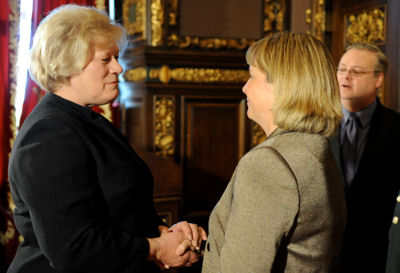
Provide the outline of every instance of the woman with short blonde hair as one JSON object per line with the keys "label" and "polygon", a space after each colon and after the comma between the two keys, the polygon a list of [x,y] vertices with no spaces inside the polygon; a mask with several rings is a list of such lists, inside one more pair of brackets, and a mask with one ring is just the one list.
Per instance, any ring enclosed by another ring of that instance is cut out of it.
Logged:
{"label": "woman with short blonde hair", "polygon": [[52,11],[52,16],[48,16],[43,19],[35,34],[31,50],[31,54],[30,73],[33,79],[46,91],[53,92],[59,88],[60,86],[69,82],[69,77],[81,71],[93,56],[93,47],[106,47],[111,44],[117,44],[120,51],[122,51],[127,42],[127,38],[125,30],[123,27],[109,19],[106,13],[95,8],[75,5],[67,5]]}
{"label": "woman with short blonde hair", "polygon": [[124,29],[110,20],[105,13],[94,8],[74,5],[66,5],[52,11],[40,24],[35,34],[31,55],[30,73],[36,82],[48,91],[25,120],[17,136],[10,155],[9,168],[10,190],[15,203],[14,218],[15,225],[23,239],[7,272],[12,273],[37,272],[43,273],[62,272],[86,272],[151,273],[160,272],[160,268],[190,266],[199,259],[198,252],[194,252],[207,237],[203,228],[182,221],[168,228],[156,212],[153,201],[153,182],[151,173],[148,167],[117,128],[102,116],[91,110],[92,106],[110,103],[118,97],[118,76],[124,71],[118,60],[119,54],[126,39]]}
{"label": "woman with short blonde hair", "polygon": [[341,183],[341,176],[329,146],[327,137],[333,134],[338,127],[341,115],[341,109],[335,71],[330,55],[324,45],[314,37],[308,34],[290,33],[277,33],[271,37],[265,38],[253,44],[247,51],[247,61],[250,66],[250,77],[242,89],[247,98],[247,116],[264,129],[267,139],[242,157],[223,195],[213,210],[209,220],[209,235],[202,268],[202,273],[249,272],[255,273],[268,272],[339,272],[339,256],[346,218],[344,195]]}
{"label": "woman with short blonde hair", "polygon": [[275,101],[272,110],[274,114],[275,124],[284,129],[302,132],[321,134],[327,137],[332,136],[339,126],[341,115],[341,107],[339,97],[339,89],[336,74],[336,70],[329,52],[326,47],[321,47],[321,42],[311,35],[299,35],[293,33],[289,34],[276,35],[271,38],[265,38],[251,45],[247,52],[246,57],[248,64],[256,67],[266,74],[267,80],[274,84]]}

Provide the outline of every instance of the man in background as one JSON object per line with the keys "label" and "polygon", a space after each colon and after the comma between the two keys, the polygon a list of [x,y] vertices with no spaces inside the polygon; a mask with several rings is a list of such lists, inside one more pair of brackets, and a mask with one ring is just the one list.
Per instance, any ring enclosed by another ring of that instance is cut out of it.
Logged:
{"label": "man in background", "polygon": [[383,86],[385,73],[388,66],[388,62],[385,56],[377,46],[364,43],[356,43],[347,48],[339,63],[337,73],[340,91],[343,116],[338,134],[331,139],[331,147],[342,171],[347,204],[347,224],[344,237],[341,266],[341,272],[385,272],[388,243],[388,233],[392,220],[393,212],[400,184],[399,174],[400,164],[400,114],[383,106],[377,97],[378,90]]}

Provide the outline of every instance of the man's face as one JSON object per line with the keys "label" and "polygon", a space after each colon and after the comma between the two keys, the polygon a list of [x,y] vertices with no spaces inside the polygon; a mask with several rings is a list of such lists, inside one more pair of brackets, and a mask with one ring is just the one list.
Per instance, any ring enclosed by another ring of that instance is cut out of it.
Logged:
{"label": "man's face", "polygon": [[375,73],[376,68],[377,58],[375,53],[367,50],[353,48],[345,53],[342,57],[339,63],[337,75],[339,84],[342,104],[345,106],[350,104],[355,105],[360,109],[364,108],[373,102],[376,96],[377,88],[382,86],[384,77],[383,73]]}

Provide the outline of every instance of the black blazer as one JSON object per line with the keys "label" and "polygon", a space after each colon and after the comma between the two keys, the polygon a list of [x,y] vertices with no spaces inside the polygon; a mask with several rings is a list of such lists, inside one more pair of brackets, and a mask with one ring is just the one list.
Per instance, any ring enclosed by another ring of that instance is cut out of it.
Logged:
{"label": "black blazer", "polygon": [[[388,234],[395,204],[395,199],[400,187],[399,169],[400,165],[400,114],[385,107],[378,101],[371,122],[371,126],[368,133],[366,145],[357,172],[351,185],[346,192],[347,212],[347,224],[343,244],[341,272],[385,272],[385,268],[388,244]],[[331,139],[331,148],[340,166],[343,171],[339,136],[337,135]]]}
{"label": "black blazer", "polygon": [[396,203],[394,213],[394,217],[390,228],[389,235],[389,243],[387,260],[386,271],[388,273],[396,273],[400,272],[400,191],[396,199]]}
{"label": "black blazer", "polygon": [[49,92],[39,103],[24,123],[17,137],[11,153],[9,165],[9,175],[12,197],[15,203],[14,220],[18,230],[24,239],[20,245],[8,272],[44,272],[151,272],[147,259],[149,246],[145,238],[158,236],[158,226],[162,224],[154,209],[152,193],[153,189],[151,172],[123,136],[113,125],[100,115],[87,108],[78,105]]}

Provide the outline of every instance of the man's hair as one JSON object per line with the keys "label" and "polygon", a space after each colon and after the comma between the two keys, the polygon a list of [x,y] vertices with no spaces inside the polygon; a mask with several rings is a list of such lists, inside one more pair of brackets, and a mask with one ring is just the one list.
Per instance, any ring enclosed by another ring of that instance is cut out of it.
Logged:
{"label": "man's hair", "polygon": [[387,58],[383,52],[376,46],[372,44],[362,42],[358,42],[348,46],[345,51],[346,52],[347,52],[352,49],[356,49],[365,50],[375,53],[377,60],[375,66],[375,73],[386,73],[388,66],[388,62]]}
{"label": "man's hair", "polygon": [[54,92],[62,86],[68,83],[71,76],[80,72],[92,58],[94,53],[94,47],[105,48],[117,44],[120,50],[127,40],[126,33],[123,27],[111,21],[105,13],[95,8],[75,5],[65,5],[53,10],[47,17],[42,20],[34,36],[33,43],[31,50],[31,59],[29,71],[33,79],[44,89],[50,92]]}
{"label": "man's hair", "polygon": [[295,131],[320,134],[329,137],[335,133],[339,125],[342,114],[341,110],[339,90],[336,74],[336,70],[329,52],[322,42],[310,34],[282,32],[258,41],[250,46],[246,54],[246,59],[248,64],[257,68],[266,74],[266,80],[273,84],[274,100],[271,110],[274,116],[274,123],[281,128]]}

